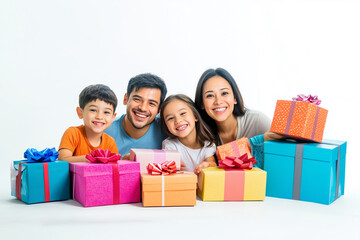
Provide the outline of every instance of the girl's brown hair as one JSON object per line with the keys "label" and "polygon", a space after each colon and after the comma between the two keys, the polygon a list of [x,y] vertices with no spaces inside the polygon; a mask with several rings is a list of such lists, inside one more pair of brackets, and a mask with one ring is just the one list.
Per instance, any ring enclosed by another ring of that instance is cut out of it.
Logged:
{"label": "girl's brown hair", "polygon": [[182,101],[187,104],[187,105],[191,110],[194,116],[199,121],[195,122],[196,131],[196,135],[197,139],[201,146],[205,146],[205,141],[208,141],[209,143],[206,147],[210,146],[211,144],[215,143],[215,138],[209,128],[203,120],[201,116],[195,107],[195,105],[191,98],[183,94],[175,94],[177,95],[172,95],[167,97],[161,106],[160,112],[161,124],[163,129],[167,134],[169,136],[172,138],[176,138],[176,136],[171,133],[170,132],[167,127],[165,121],[164,117],[164,113],[163,113],[166,106],[171,102],[175,100],[179,100]]}

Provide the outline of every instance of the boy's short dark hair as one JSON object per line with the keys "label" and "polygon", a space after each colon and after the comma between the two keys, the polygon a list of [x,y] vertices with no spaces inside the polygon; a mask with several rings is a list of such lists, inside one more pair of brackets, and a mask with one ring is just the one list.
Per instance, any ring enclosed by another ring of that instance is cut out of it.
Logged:
{"label": "boy's short dark hair", "polygon": [[102,84],[96,84],[94,85],[90,85],[83,89],[79,96],[79,105],[81,109],[84,109],[87,103],[92,102],[90,101],[95,101],[98,99],[112,105],[114,113],[116,109],[118,101],[116,96],[114,92],[107,86]]}
{"label": "boy's short dark hair", "polygon": [[159,77],[153,74],[147,73],[143,73],[145,74],[140,74],[130,79],[128,84],[127,91],[127,96],[130,97],[130,95],[133,90],[137,91],[142,88],[155,88],[160,90],[161,91],[160,104],[163,102],[167,93],[167,88],[165,82]]}

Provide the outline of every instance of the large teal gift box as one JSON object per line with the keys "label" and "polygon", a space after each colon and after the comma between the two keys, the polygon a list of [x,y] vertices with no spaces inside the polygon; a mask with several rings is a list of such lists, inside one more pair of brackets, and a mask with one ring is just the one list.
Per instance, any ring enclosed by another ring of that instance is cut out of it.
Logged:
{"label": "large teal gift box", "polygon": [[339,197],[344,194],[345,170],[346,141],[329,140],[325,140],[321,143],[301,143],[285,141],[268,141],[264,143],[264,169],[267,173],[266,196],[306,201],[324,204],[330,204]]}
{"label": "large teal gift box", "polygon": [[26,161],[14,161],[12,166],[11,173],[12,195],[16,197],[20,200],[28,204],[44,202],[70,199],[70,190],[69,167],[69,163],[64,161],[57,161],[51,162],[33,162],[29,163]]}

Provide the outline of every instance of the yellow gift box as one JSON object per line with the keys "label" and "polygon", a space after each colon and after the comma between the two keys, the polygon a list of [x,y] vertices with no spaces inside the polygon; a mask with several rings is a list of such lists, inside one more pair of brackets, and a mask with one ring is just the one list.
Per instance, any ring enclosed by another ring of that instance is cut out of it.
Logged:
{"label": "yellow gift box", "polygon": [[237,201],[260,200],[265,200],[266,184],[266,179],[267,173],[259,168],[254,168],[250,170],[246,169],[235,169],[237,168],[224,169],[216,167],[211,167],[207,168],[204,168],[199,175],[198,184],[198,194],[203,201]]}

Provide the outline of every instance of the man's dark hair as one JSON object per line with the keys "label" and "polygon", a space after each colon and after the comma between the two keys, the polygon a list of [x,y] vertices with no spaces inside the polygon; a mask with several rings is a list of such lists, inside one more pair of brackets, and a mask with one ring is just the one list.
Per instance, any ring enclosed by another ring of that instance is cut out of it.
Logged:
{"label": "man's dark hair", "polygon": [[153,74],[147,73],[143,73],[145,74],[140,74],[130,79],[127,89],[127,94],[128,98],[129,98],[132,91],[137,91],[142,88],[155,88],[160,90],[161,91],[160,104],[163,102],[167,93],[167,88],[165,82],[159,77]]}
{"label": "man's dark hair", "polygon": [[96,101],[98,99],[112,105],[114,113],[116,109],[118,101],[116,96],[114,92],[107,86],[102,84],[98,84],[94,85],[90,85],[83,89],[79,96],[79,105],[81,109],[85,109],[84,108],[88,103],[92,101]]}

